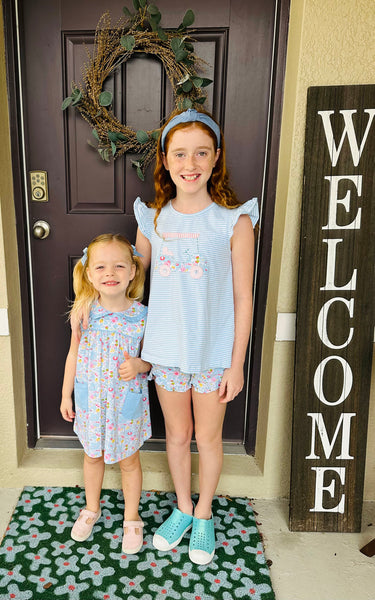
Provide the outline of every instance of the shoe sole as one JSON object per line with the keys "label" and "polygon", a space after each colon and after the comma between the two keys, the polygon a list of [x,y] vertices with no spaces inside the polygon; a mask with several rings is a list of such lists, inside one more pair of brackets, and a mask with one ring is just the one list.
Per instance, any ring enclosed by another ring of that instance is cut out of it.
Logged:
{"label": "shoe sole", "polygon": [[191,529],[192,525],[192,522],[183,532],[179,538],[174,542],[163,547],[158,546],[158,539],[163,540],[167,542],[167,540],[161,536],[157,534],[154,534],[153,539],[153,545],[157,550],[162,551],[167,551],[171,550],[177,546],[178,546],[185,534]]}
{"label": "shoe sole", "polygon": [[92,530],[91,530],[89,535],[85,537],[80,537],[76,535],[71,534],[71,538],[75,541],[79,542],[83,542],[87,540],[91,535],[92,534]]}
{"label": "shoe sole", "polygon": [[141,549],[143,545],[143,539],[142,541],[137,548],[129,548],[129,549],[122,547],[122,552],[125,554],[134,554],[138,553]]}
{"label": "shoe sole", "polygon": [[[192,550],[189,549],[189,557],[191,561],[195,564],[204,565],[209,564],[212,560],[215,554],[215,549],[211,554],[205,553],[208,556],[204,558],[202,557],[198,557],[194,556],[194,549]],[[203,551],[199,551],[197,552],[201,552]]]}

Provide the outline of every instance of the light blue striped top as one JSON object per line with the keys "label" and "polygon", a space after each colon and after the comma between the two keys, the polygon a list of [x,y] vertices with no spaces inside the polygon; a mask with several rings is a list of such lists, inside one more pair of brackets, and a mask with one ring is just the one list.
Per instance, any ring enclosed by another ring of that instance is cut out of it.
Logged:
{"label": "light blue striped top", "polygon": [[150,363],[177,368],[186,373],[195,373],[214,368],[230,368],[234,336],[234,316],[232,271],[230,242],[234,227],[240,215],[248,214],[254,226],[259,218],[257,199],[253,198],[236,209],[228,209],[213,203],[203,210],[193,214],[184,214],[176,211],[170,202],[163,208],[158,218],[156,234],[153,222],[155,210],[147,207],[138,197],[134,204],[134,212],[140,230],[149,240],[152,246],[151,269],[150,275],[151,283],[147,322],[142,353],[142,358]]}

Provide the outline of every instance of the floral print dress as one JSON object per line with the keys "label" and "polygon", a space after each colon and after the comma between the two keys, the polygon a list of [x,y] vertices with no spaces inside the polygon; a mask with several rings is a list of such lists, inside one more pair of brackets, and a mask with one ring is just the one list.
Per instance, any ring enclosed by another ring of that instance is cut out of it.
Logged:
{"label": "floral print dress", "polygon": [[104,452],[104,463],[115,463],[131,455],[138,450],[151,435],[151,429],[148,393],[147,373],[138,374],[136,378],[126,382],[119,377],[118,368],[123,361],[125,352],[134,357],[139,356],[147,315],[147,308],[138,302],[134,302],[128,310],[114,313],[104,309],[97,301],[91,309],[88,328],[83,330],[78,352],[74,391],[76,415],[74,429],[87,455],[91,457],[99,457]]}

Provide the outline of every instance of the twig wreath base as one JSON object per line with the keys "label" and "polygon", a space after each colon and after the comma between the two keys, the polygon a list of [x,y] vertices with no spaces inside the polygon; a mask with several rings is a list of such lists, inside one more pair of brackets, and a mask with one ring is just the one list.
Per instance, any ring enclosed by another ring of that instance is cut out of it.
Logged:
{"label": "twig wreath base", "polygon": [[61,103],[64,111],[69,105],[75,107],[92,128],[92,133],[97,143],[95,147],[103,160],[108,162],[126,153],[139,154],[140,158],[131,162],[143,182],[146,169],[155,157],[157,141],[160,133],[160,127],[153,130],[136,130],[121,123],[112,111],[113,93],[103,88],[105,81],[117,69],[137,53],[141,53],[155,56],[161,61],[172,87],[174,98],[174,108],[182,110],[203,105],[207,95],[201,90],[213,81],[199,76],[196,71],[204,67],[204,61],[198,58],[194,51],[193,40],[187,33],[187,28],[193,24],[195,16],[192,10],[187,11],[181,24],[177,29],[162,29],[160,25],[161,15],[159,9],[145,0],[132,0],[136,13],[132,13],[125,7],[123,11],[125,15],[112,27],[109,11],[103,14],[96,28],[93,54],[88,53],[89,61],[83,68],[83,85],[72,82],[72,93]]}

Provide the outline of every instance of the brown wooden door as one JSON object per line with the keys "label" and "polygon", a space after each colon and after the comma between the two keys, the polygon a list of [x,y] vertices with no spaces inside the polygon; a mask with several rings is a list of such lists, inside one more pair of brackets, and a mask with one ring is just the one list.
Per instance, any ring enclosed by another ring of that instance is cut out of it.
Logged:
{"label": "brown wooden door", "polygon": [[[28,229],[35,340],[36,402],[40,436],[72,435],[71,425],[63,421],[59,412],[61,382],[70,333],[66,318],[68,300],[72,298],[71,277],[73,264],[89,241],[99,233],[118,231],[135,240],[136,225],[132,208],[134,200],[139,194],[146,202],[153,196],[151,170],[143,183],[139,180],[127,156],[109,164],[104,162],[86,141],[91,137],[90,129],[74,110],[61,111],[61,100],[70,94],[70,82],[79,80],[87,48],[92,49],[94,29],[105,8],[111,12],[113,23],[122,15],[123,0],[23,0],[20,4],[22,69],[27,190]],[[242,202],[256,195],[262,202],[269,120],[276,0],[191,0],[187,2],[160,0],[156,3],[161,12],[163,27],[177,27],[189,7],[195,12],[194,34],[196,53],[208,63],[206,75],[215,81],[210,88],[207,106],[223,124],[227,143],[228,163],[233,184]],[[116,111],[122,121],[137,129],[153,129],[173,107],[173,99],[160,62],[147,56],[140,56],[129,61],[106,85],[114,94]],[[246,389],[228,408],[224,431],[225,440],[243,443],[247,406]],[[30,185],[30,171],[47,171],[49,202],[32,200]],[[164,438],[163,422],[155,393],[151,392],[153,438]],[[51,229],[50,235],[43,240],[32,237],[32,226],[38,220],[47,220]]]}

